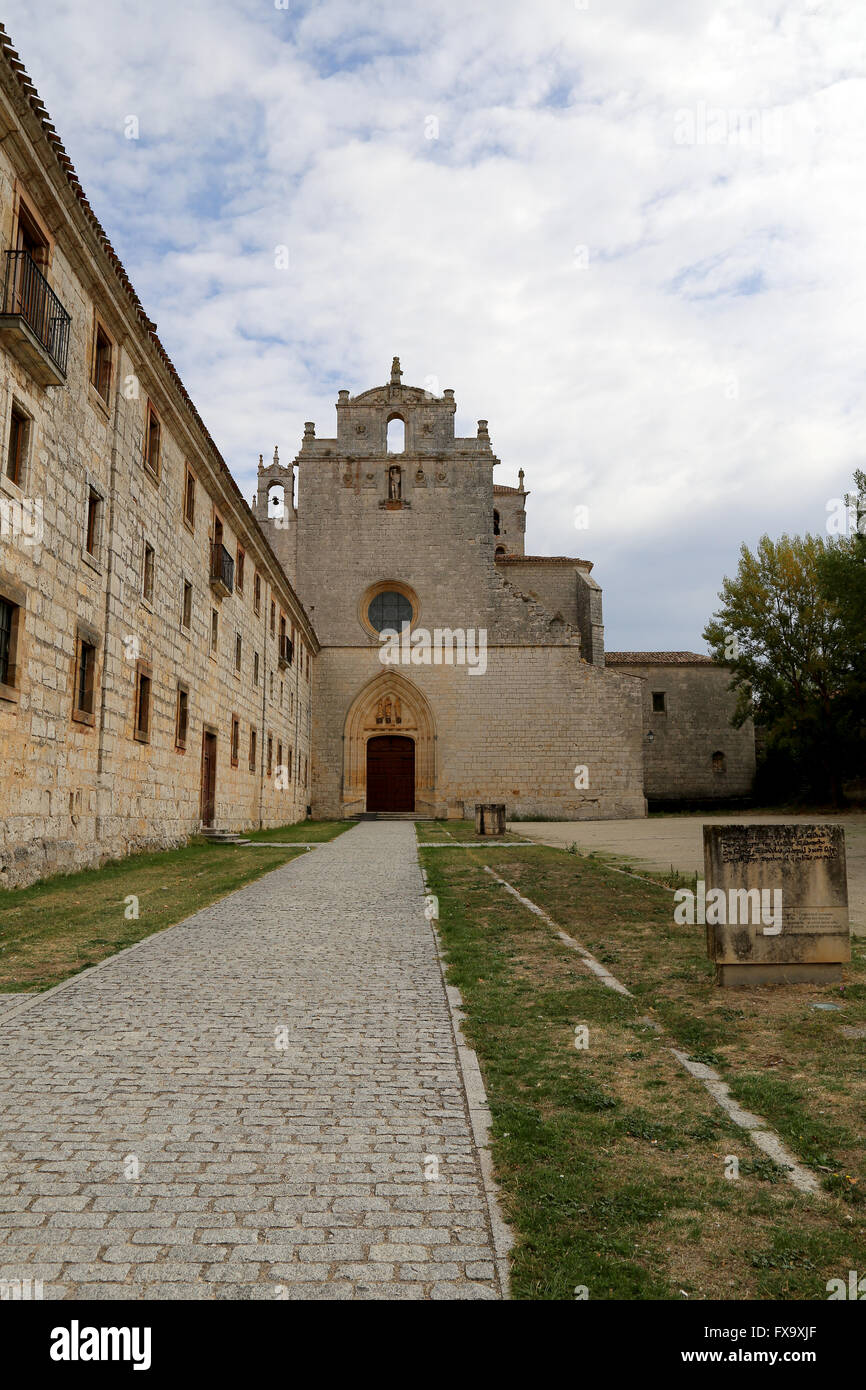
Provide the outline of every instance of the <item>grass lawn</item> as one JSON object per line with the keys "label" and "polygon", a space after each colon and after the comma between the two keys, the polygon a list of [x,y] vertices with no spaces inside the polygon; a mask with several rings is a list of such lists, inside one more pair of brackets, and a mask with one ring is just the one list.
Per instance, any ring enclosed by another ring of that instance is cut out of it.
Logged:
{"label": "grass lawn", "polygon": [[[275,868],[306,852],[302,849],[264,848],[213,844],[198,839],[177,850],[136,855],[70,875],[52,877],[26,888],[0,892],[0,992],[43,990],[130,945],[177,922]],[[127,899],[133,894],[138,900],[138,918],[126,919]]]}
{"label": "grass lawn", "polygon": [[[476,841],[478,837],[473,820],[435,820],[414,823],[419,842],[438,843],[446,844],[451,842]],[[519,842],[523,840],[522,836],[507,831],[505,836],[496,839],[495,843],[512,842]]]}
{"label": "grass lawn", "polygon": [[244,832],[245,837],[255,842],[316,843],[330,840],[352,828],[358,822],[350,820],[306,820],[289,825],[254,831]]}
{"label": "grass lawn", "polygon": [[[826,1281],[866,1267],[866,1102],[862,1040],[845,1038],[839,1027],[866,1026],[866,952],[858,942],[844,988],[807,986],[723,991],[714,985],[701,928],[674,925],[672,894],[560,849],[500,847],[421,850],[431,890],[440,900],[440,925],[451,981],[462,990],[470,1044],[478,1051],[493,1116],[493,1155],[507,1217],[518,1239],[513,1255],[513,1296],[528,1299],[574,1299],[577,1286],[586,1286],[590,1299],[827,1299]],[[824,1200],[800,1194],[671,1056],[671,1045],[717,1068],[744,1106],[756,1110],[824,1184]],[[610,968],[635,995],[632,1000],[604,988],[550,930],[482,870],[486,862]],[[576,1025],[588,1027],[588,1048],[575,1047]],[[739,1178],[725,1178],[728,1156],[739,1159]],[[839,1012],[815,1011],[811,1002],[842,1003]]]}

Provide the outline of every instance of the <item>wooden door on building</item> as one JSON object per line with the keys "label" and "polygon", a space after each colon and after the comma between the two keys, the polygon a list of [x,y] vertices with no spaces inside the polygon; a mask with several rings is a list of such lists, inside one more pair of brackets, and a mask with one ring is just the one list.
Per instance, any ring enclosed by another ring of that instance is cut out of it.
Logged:
{"label": "wooden door on building", "polygon": [[215,815],[216,759],[217,738],[214,733],[206,731],[203,734],[201,784],[201,812],[202,824],[207,827],[213,825]]}
{"label": "wooden door on building", "polygon": [[367,744],[367,794],[366,807],[368,812],[413,812],[415,808],[415,744],[412,738],[390,735],[371,738]]}

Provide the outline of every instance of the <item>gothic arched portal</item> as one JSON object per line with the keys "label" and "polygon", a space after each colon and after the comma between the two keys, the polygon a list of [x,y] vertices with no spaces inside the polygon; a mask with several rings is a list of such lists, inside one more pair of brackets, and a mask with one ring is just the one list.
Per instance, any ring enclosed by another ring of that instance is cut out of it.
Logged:
{"label": "gothic arched portal", "polygon": [[435,734],[432,712],[426,699],[418,688],[398,672],[387,670],[364,686],[351,705],[344,725],[343,812],[347,817],[367,811],[367,745],[370,740],[387,736],[411,739],[414,743],[414,811],[419,816],[432,815],[435,796]]}

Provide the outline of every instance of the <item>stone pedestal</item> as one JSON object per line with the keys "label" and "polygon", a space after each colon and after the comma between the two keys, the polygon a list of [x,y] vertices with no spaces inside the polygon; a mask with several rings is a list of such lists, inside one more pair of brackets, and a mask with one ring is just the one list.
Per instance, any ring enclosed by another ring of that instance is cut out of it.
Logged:
{"label": "stone pedestal", "polygon": [[708,825],[703,828],[706,896],[705,909],[707,952],[716,967],[716,982],[723,986],[789,983],[834,983],[842,978],[842,963],[851,959],[844,835],[842,826],[796,824]]}
{"label": "stone pedestal", "polygon": [[479,837],[488,836],[504,836],[506,823],[505,804],[490,804],[476,803],[475,808],[475,832]]}

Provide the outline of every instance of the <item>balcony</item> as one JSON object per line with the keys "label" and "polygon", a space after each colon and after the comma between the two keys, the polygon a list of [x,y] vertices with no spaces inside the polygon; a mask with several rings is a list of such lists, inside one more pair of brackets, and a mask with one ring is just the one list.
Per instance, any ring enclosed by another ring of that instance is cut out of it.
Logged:
{"label": "balcony", "polygon": [[278,665],[280,669],[284,669],[293,663],[293,644],[290,638],[286,634],[281,634],[279,638],[279,648]]}
{"label": "balcony", "polygon": [[3,295],[3,309],[0,315],[0,341],[25,367],[34,379],[42,386],[62,385],[66,379],[71,319],[28,251],[10,249],[6,254],[6,266]]}
{"label": "balcony", "polygon": [[221,597],[229,596],[233,591],[234,583],[234,560],[223,544],[217,542],[211,545],[211,561],[210,584],[215,593]]}

